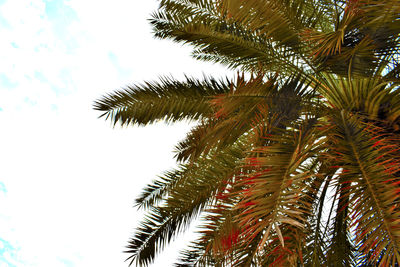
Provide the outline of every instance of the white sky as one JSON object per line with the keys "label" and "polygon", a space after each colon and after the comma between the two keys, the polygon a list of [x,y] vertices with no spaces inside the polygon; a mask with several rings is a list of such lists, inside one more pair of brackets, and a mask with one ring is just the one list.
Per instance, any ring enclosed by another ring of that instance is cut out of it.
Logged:
{"label": "white sky", "polygon": [[[188,127],[182,123],[172,127],[161,124],[144,128],[112,129],[109,123],[96,117],[100,114],[92,110],[93,101],[106,93],[130,83],[156,79],[162,75],[171,75],[180,79],[185,73],[199,78],[203,72],[219,78],[226,73],[224,68],[195,61],[189,57],[190,49],[169,41],[153,40],[150,26],[146,20],[157,7],[156,0],[115,0],[111,1],[85,0],[0,0],[0,208],[0,267],[62,267],[67,266],[92,267],[126,267],[124,250],[128,240],[142,215],[131,206],[143,187],[159,174],[174,167],[172,150],[176,142],[184,137]],[[183,242],[178,242],[162,254],[153,266],[171,266]]]}

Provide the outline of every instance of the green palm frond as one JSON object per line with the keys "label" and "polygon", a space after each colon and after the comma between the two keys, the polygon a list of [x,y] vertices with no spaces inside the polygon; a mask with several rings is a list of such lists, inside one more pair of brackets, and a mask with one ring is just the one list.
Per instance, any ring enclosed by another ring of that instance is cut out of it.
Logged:
{"label": "green palm frond", "polygon": [[257,36],[243,29],[239,26],[216,22],[211,25],[207,25],[204,21],[192,22],[178,30],[172,22],[168,22],[162,14],[156,14],[152,23],[156,32],[156,36],[162,38],[170,38],[177,42],[190,43],[196,49],[193,54],[194,58],[215,63],[221,63],[233,69],[240,67],[244,70],[255,71],[261,65],[266,69],[278,70],[290,72],[294,69],[300,72],[305,72],[292,63],[295,59],[295,54],[285,49],[281,49],[280,54],[272,53],[273,44],[262,36]]}
{"label": "green palm frond", "polygon": [[327,76],[326,82],[321,86],[319,91],[323,92],[323,96],[329,101],[329,104],[338,109],[346,109],[350,111],[358,112],[369,116],[374,119],[378,118],[378,114],[380,109],[385,102],[390,101],[393,97],[391,93],[395,87],[394,85],[390,86],[388,82],[384,82],[380,77],[372,78],[363,78],[350,80],[342,78],[335,78],[332,76]]}
{"label": "green palm frond", "polygon": [[[131,254],[131,265],[136,258],[140,264],[148,264],[152,262],[159,249],[165,246],[171,239],[188,225],[202,210],[210,205],[218,192],[225,189],[227,181],[233,178],[236,171],[237,164],[241,161],[244,156],[242,142],[237,142],[236,144],[222,151],[218,151],[212,154],[210,158],[200,158],[193,164],[187,164],[179,170],[171,173],[167,179],[162,179],[148,186],[146,192],[136,201],[140,205],[150,209],[145,219],[142,224],[137,230],[137,234],[130,240],[127,252]],[[161,206],[156,206],[158,202]]]}
{"label": "green palm frond", "polygon": [[[161,6],[160,11],[154,14],[151,22],[155,32],[155,36],[162,38],[170,38],[175,41],[179,42],[188,43],[195,47],[194,57],[198,59],[222,63],[232,68],[240,67],[243,70],[255,71],[261,67],[265,70],[270,70],[290,73],[295,72],[307,74],[307,69],[299,68],[294,62],[301,64],[306,64],[293,49],[287,46],[278,46],[277,42],[271,40],[269,35],[265,32],[258,33],[247,28],[238,22],[224,19],[221,15],[216,7],[212,9],[207,10],[200,8],[191,2],[182,1],[164,1],[168,3]],[[279,32],[286,31],[285,25],[282,25],[283,18],[279,17],[278,13],[273,10],[271,10],[269,15],[273,15],[276,19],[273,23],[278,29]],[[284,42],[287,38],[292,39],[293,33],[289,33],[289,37],[284,37],[280,38],[280,42]],[[182,8],[176,8],[177,2]]]}
{"label": "green palm frond", "polygon": [[[294,18],[293,14],[286,11],[296,11],[290,5],[289,1],[267,1],[253,0],[245,1],[223,0],[220,2],[221,14],[232,18],[232,20],[242,25],[247,25],[248,28],[260,35],[264,35],[268,38],[269,37],[279,45],[283,45],[291,47],[295,47],[300,45],[300,39],[298,35],[298,28],[302,26],[300,23],[294,25],[289,18]],[[301,10],[297,9],[297,15],[301,14]],[[298,19],[296,22],[300,22]]]}
{"label": "green palm frond", "polygon": [[183,164],[180,167],[180,168],[167,172],[163,175],[149,184],[144,188],[142,193],[135,201],[135,205],[139,208],[147,209],[153,206],[158,206],[165,198],[172,189],[178,184],[182,182],[182,180],[188,175],[184,175],[188,172],[187,166]]}
{"label": "green palm frond", "polygon": [[134,124],[145,125],[161,120],[172,122],[180,120],[197,120],[206,116],[212,112],[209,102],[210,98],[229,91],[230,86],[227,81],[217,81],[212,78],[201,80],[189,78],[182,82],[167,78],[163,78],[158,82],[147,82],[143,85],[133,86],[128,86],[127,89],[121,90],[105,96],[94,103],[94,108],[103,112],[102,116],[110,119],[114,124],[119,123],[122,125]]}

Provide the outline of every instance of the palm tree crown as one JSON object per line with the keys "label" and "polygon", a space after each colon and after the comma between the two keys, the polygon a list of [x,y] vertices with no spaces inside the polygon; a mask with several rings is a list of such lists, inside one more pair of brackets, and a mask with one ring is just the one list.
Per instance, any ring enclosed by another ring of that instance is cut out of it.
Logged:
{"label": "palm tree crown", "polygon": [[224,80],[187,78],[183,81],[167,78],[113,92],[95,102],[95,108],[115,124],[130,125],[145,125],[161,120],[169,121],[194,120],[198,123],[176,147],[177,169],[168,172],[146,187],[135,202],[148,212],[128,245],[129,261],[141,266],[150,264],[158,252],[178,233],[186,229],[194,218],[201,218],[200,236],[182,254],[176,266],[400,266],[400,256],[400,4],[397,0],[161,0],[159,10],[153,14],[151,21],[156,37],[193,45],[193,58],[220,63],[238,71],[237,78]]}

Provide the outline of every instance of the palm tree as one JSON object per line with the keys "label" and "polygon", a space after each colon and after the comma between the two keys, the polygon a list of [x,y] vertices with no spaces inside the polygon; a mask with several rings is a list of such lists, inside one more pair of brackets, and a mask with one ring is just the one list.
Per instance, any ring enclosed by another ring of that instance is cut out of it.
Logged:
{"label": "palm tree", "polygon": [[116,125],[146,125],[161,120],[172,122],[186,120],[198,123],[176,147],[177,168],[164,174],[146,187],[135,203],[148,212],[128,245],[129,261],[147,267],[161,249],[196,218],[200,218],[200,236],[182,254],[176,266],[400,266],[400,107],[400,1],[394,0],[162,0],[151,21],[156,37],[193,45],[193,58],[222,64],[239,72],[236,78],[223,80],[187,78],[183,81],[166,78],[116,91],[95,101],[95,108]]}

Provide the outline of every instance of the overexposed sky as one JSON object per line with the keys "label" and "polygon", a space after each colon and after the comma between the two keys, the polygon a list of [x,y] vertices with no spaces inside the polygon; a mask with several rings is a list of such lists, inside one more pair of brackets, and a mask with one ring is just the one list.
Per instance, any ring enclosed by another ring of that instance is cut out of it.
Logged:
{"label": "overexposed sky", "polygon": [[[0,267],[92,267],[122,267],[128,265],[124,260],[127,255],[122,252],[142,215],[133,208],[133,201],[143,187],[159,174],[174,167],[173,152],[174,143],[183,138],[189,127],[183,123],[168,127],[163,123],[143,128],[112,129],[109,122],[96,118],[100,114],[92,110],[93,101],[106,93],[132,83],[139,83],[145,80],[154,80],[163,75],[171,75],[181,80],[186,74],[201,78],[203,73],[222,78],[226,73],[225,68],[195,61],[189,57],[190,49],[169,41],[153,39],[147,19],[157,7],[157,1],[119,0],[0,0],[0,208]],[[185,242],[177,242],[162,255],[153,266],[171,266],[178,251]]]}

